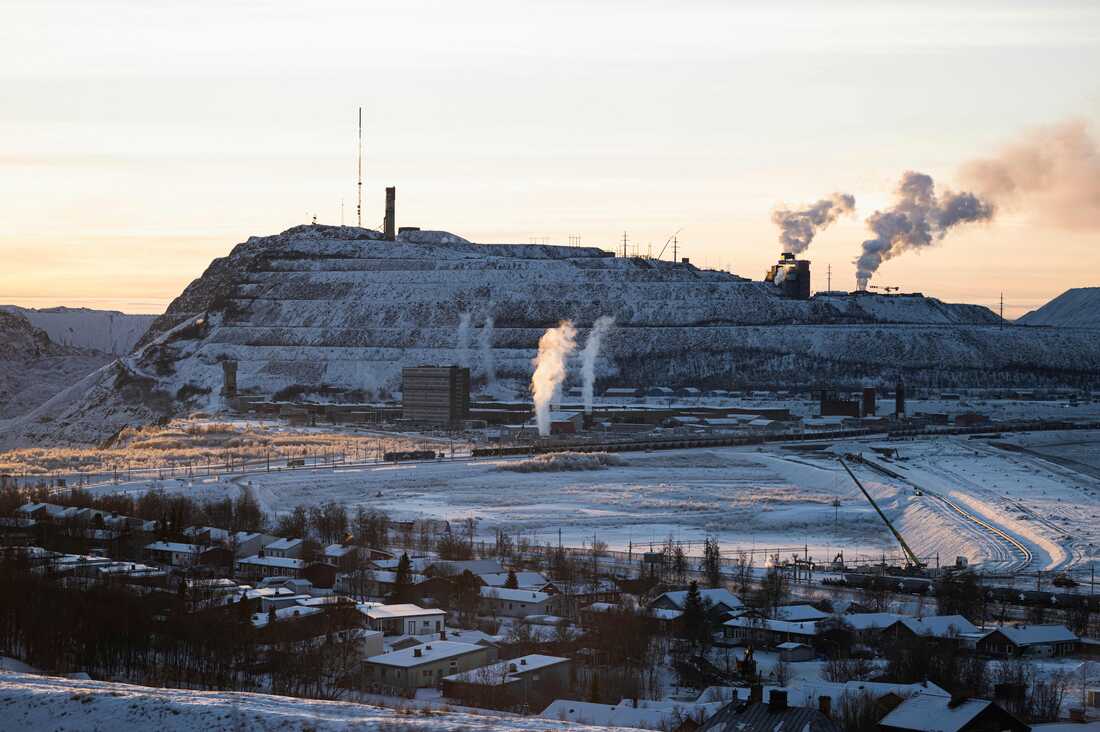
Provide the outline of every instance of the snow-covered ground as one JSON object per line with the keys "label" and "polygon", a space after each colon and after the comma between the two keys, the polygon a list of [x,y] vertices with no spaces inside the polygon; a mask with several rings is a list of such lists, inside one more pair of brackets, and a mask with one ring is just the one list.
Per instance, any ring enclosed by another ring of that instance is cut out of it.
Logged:
{"label": "snow-covered ground", "polygon": [[308,729],[316,732],[346,730],[387,732],[512,730],[534,732],[564,729],[581,731],[595,729],[558,721],[498,714],[445,711],[399,710],[355,703],[318,701],[261,694],[165,689],[0,671],[0,726],[4,729],[87,731],[116,730],[171,732]]}
{"label": "snow-covered ground", "polygon": [[37,328],[44,329],[55,343],[100,351],[118,356],[128,354],[158,316],[154,315],[134,315],[113,311],[61,307],[38,309],[6,305],[0,305],[0,309],[22,314]]}
{"label": "snow-covered ground", "polygon": [[[511,461],[498,459],[427,463],[371,465],[323,470],[252,474],[217,480],[163,483],[164,488],[209,497],[235,494],[249,482],[267,512],[274,514],[328,501],[383,510],[395,518],[477,519],[479,533],[488,539],[501,527],[541,544],[563,542],[578,547],[595,537],[613,548],[643,551],[662,544],[670,534],[696,554],[705,535],[716,535],[726,551],[755,549],[757,567],[763,563],[766,551],[802,549],[823,562],[842,549],[848,560],[898,554],[896,541],[836,460],[838,454],[861,453],[905,478],[892,478],[865,465],[853,465],[857,475],[918,554],[951,563],[960,555],[988,570],[1086,568],[1100,544],[1100,479],[1040,456],[999,445],[1036,443],[1036,449],[1091,456],[1100,472],[1100,432],[1066,432],[974,440],[960,437],[847,441],[816,452],[773,446],[622,454],[623,463],[598,470],[522,473],[501,469]],[[137,482],[97,490],[145,491],[151,483]],[[874,448],[897,448],[900,459],[884,459]]]}

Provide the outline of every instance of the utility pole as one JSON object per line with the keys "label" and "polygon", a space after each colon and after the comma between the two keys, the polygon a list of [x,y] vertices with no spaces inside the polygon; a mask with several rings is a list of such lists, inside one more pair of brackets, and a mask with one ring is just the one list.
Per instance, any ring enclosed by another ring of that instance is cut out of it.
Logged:
{"label": "utility pole", "polygon": [[679,261],[678,254],[678,237],[674,234],[673,241],[673,262],[675,263]]}
{"label": "utility pole", "polygon": [[1004,305],[1003,290],[1000,294],[1000,326],[1003,330],[1004,322]]}
{"label": "utility pole", "polygon": [[827,290],[830,291],[832,290],[831,285],[831,264],[829,264],[827,268]]}
{"label": "utility pole", "polygon": [[623,256],[625,259],[628,255],[627,249],[628,245],[628,238],[626,230],[624,231],[622,239],[623,251]]}
{"label": "utility pole", "polygon": [[358,112],[358,147],[357,170],[357,227],[362,227],[362,210],[361,206],[362,192],[362,107],[360,106]]}

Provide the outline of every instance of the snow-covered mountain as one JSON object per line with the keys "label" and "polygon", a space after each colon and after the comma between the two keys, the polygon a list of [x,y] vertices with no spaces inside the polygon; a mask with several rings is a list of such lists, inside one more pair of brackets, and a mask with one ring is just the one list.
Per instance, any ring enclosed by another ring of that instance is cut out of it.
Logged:
{"label": "snow-covered mountain", "polygon": [[[617,257],[598,249],[526,245],[478,245],[447,232],[407,232],[391,243],[372,230],[314,225],[296,227],[276,236],[253,237],[210,265],[152,325],[137,350],[14,423],[0,424],[0,446],[61,439],[96,443],[122,426],[189,409],[220,409],[221,360],[237,361],[239,389],[269,395],[315,391],[355,398],[397,390],[403,365],[467,363],[481,382],[491,366],[508,392],[528,383],[538,340],[545,329],[568,317],[584,332],[602,314],[617,320],[606,340],[595,370],[604,384],[803,385],[903,378],[914,384],[1080,383],[1100,373],[1100,342],[1073,331],[1004,327],[988,308],[954,305],[919,296],[831,295],[800,301],[781,298],[773,286],[687,264]],[[491,334],[484,329],[488,317],[495,321]]]}
{"label": "snow-covered mountain", "polygon": [[1071,288],[1036,310],[1029,312],[1015,322],[1022,325],[1091,328],[1100,328],[1100,287]]}
{"label": "snow-covered mountain", "polygon": [[0,305],[0,309],[19,314],[27,318],[34,327],[44,330],[55,343],[100,351],[116,355],[124,355],[130,352],[157,316],[153,315],[134,315],[113,311],[60,307],[38,309],[7,305]]}
{"label": "snow-covered mountain", "polygon": [[36,328],[24,317],[0,309],[0,420],[29,412],[69,385],[113,359],[106,354],[60,345],[52,341],[45,331]]}

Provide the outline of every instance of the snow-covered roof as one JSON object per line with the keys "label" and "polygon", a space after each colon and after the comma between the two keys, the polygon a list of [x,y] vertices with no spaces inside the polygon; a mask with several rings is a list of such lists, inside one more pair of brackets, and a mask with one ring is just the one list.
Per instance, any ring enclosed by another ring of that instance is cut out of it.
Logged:
{"label": "snow-covered roof", "polygon": [[921,618],[903,618],[898,621],[917,635],[928,635],[943,638],[955,635],[970,634],[978,632],[978,628],[961,615],[948,615],[946,616],[933,616]]}
{"label": "snow-covered roof", "polygon": [[1021,646],[1065,642],[1076,642],[1079,637],[1063,625],[1019,625],[1017,626],[1004,626],[996,629],[1017,646]]}
{"label": "snow-covered roof", "polygon": [[[733,610],[744,606],[742,601],[727,590],[722,588],[699,589],[700,594],[705,604],[708,600],[713,605],[721,604]],[[665,592],[654,601],[666,598],[679,609],[683,609],[688,595],[688,591]]]}
{"label": "snow-covered roof", "polygon": [[176,553],[184,553],[191,554],[200,552],[200,547],[196,545],[184,543],[160,541],[157,541],[150,544],[146,545],[145,549],[151,551],[164,551]]}
{"label": "snow-covered roof", "polygon": [[990,705],[992,701],[981,699],[969,699],[952,704],[950,695],[923,693],[908,698],[882,719],[879,723],[881,727],[895,727],[903,729],[931,732],[957,732],[969,723]]}
{"label": "snow-covered roof", "polygon": [[[393,571],[383,570],[372,570],[369,575],[370,578],[379,583],[386,584],[395,584],[397,579],[397,573]],[[426,576],[418,574],[410,574],[410,580],[413,584],[417,584],[427,579]]]}
{"label": "snow-covered roof", "polygon": [[537,654],[532,654],[492,664],[483,667],[444,677],[446,680],[491,685],[499,685],[515,679],[520,675],[568,662],[568,658]]}
{"label": "snow-covered roof", "polygon": [[541,603],[549,600],[552,596],[547,593],[523,589],[511,589],[500,587],[480,587],[480,593],[483,598],[491,598],[505,600],[511,602]]}
{"label": "snow-covered roof", "polygon": [[801,648],[811,648],[807,644],[795,642],[785,642],[775,646],[779,650],[795,650]]}
{"label": "snow-covered roof", "polygon": [[568,411],[551,411],[549,414],[550,423],[559,422],[571,421],[582,415],[582,412]]}
{"label": "snow-covered roof", "polygon": [[777,620],[792,621],[796,622],[821,620],[830,616],[830,614],[817,609],[811,605],[805,604],[784,606],[776,608],[775,614]]}
{"label": "snow-covered roof", "polygon": [[238,560],[238,565],[248,565],[266,567],[272,567],[296,569],[301,569],[305,564],[303,560],[290,558],[253,555],[249,557]]}
{"label": "snow-covered roof", "polygon": [[332,544],[324,547],[324,556],[329,557],[338,558],[343,557],[355,551],[358,548],[352,545]]}
{"label": "snow-covered roof", "polygon": [[453,641],[433,641],[401,650],[370,657],[365,662],[401,668],[413,667],[426,663],[433,663],[443,659],[461,656],[477,651],[485,651],[485,646],[468,643]]}
{"label": "snow-covered roof", "polygon": [[[321,612],[321,608],[298,605],[292,605],[275,610],[276,621],[283,621],[301,618]],[[268,624],[270,617],[270,612],[263,612],[252,615],[252,624],[256,627],[262,627]]]}
{"label": "snow-covered roof", "polygon": [[374,605],[367,603],[359,605],[361,611],[369,618],[376,620],[413,617],[446,615],[445,611],[437,608],[423,608],[414,604]]}
{"label": "snow-covered roof", "polygon": [[809,621],[795,622],[743,616],[739,616],[723,622],[726,627],[767,630],[774,632],[801,635],[817,635],[816,621]]}
{"label": "snow-covered roof", "polygon": [[192,526],[184,529],[183,534],[189,537],[194,537],[204,533],[209,533],[211,540],[222,541],[229,539],[229,531],[220,528],[207,526]]}
{"label": "snow-covered roof", "polygon": [[[515,573],[519,588],[539,588],[543,587],[547,584],[548,580],[542,573],[531,571],[523,571]],[[494,587],[503,587],[508,578],[508,572],[503,572],[499,573],[488,573],[477,575],[486,585]]]}
{"label": "snow-covered roof", "polygon": [[494,573],[506,571],[501,563],[495,560],[437,560],[427,566],[432,566],[445,568],[457,574],[461,574],[463,571],[468,570],[477,575],[485,573]]}
{"label": "snow-covered roof", "polygon": [[267,551],[282,551],[289,550],[301,544],[303,540],[299,538],[281,538],[266,546]]}
{"label": "snow-covered roof", "polygon": [[896,621],[908,618],[908,616],[892,613],[854,613],[843,615],[843,621],[855,630],[860,631],[878,628],[883,629],[891,625]]}

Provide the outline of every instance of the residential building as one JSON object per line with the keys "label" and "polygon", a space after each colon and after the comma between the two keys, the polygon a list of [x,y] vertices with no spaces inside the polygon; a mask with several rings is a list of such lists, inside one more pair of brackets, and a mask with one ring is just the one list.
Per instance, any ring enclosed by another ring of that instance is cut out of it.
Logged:
{"label": "residential building", "polygon": [[976,642],[976,650],[979,654],[1004,658],[1021,656],[1038,657],[1065,656],[1074,652],[1079,642],[1078,636],[1063,625],[1013,625],[1001,627],[989,633]]}
{"label": "residential building", "polygon": [[501,587],[481,587],[481,608],[484,613],[518,618],[522,618],[531,615],[554,615],[554,596],[544,592],[521,589],[509,589]]}
{"label": "residential building", "polygon": [[237,565],[238,572],[243,578],[256,579],[267,577],[300,577],[306,563],[299,559],[276,556],[263,556],[255,555],[238,560]]}
{"label": "residential building", "polygon": [[445,696],[473,705],[501,709],[522,707],[539,709],[569,687],[570,675],[570,659],[545,655],[533,654],[443,677],[443,692]]}
{"label": "residential building", "polygon": [[445,676],[454,675],[496,661],[496,649],[492,647],[460,642],[439,640],[367,658],[363,663],[363,675],[367,683],[375,687],[403,693],[413,693],[417,688],[438,686]]}
{"label": "residential building", "polygon": [[436,608],[425,608],[412,604],[378,605],[363,602],[359,607],[361,612],[366,616],[369,627],[383,631],[387,636],[396,635],[421,635],[429,633],[439,633],[445,629],[446,612]]}
{"label": "residential building", "polygon": [[988,732],[993,729],[999,732],[1029,732],[1031,728],[990,700],[967,698],[954,698],[948,695],[927,693],[914,695],[903,701],[879,722],[878,729],[882,732]]}
{"label": "residential building", "polygon": [[268,544],[263,549],[264,555],[269,557],[297,559],[301,557],[304,541],[299,538],[280,538]]}
{"label": "residential building", "polygon": [[200,551],[204,548],[194,544],[162,541],[157,541],[145,546],[144,551],[148,561],[175,567],[188,567],[197,562]]}
{"label": "residential building", "polygon": [[794,706],[788,704],[786,690],[772,689],[766,703],[760,700],[730,702],[703,723],[697,730],[701,732],[841,732],[843,728],[830,716],[831,705],[827,696],[821,708]]}

